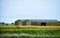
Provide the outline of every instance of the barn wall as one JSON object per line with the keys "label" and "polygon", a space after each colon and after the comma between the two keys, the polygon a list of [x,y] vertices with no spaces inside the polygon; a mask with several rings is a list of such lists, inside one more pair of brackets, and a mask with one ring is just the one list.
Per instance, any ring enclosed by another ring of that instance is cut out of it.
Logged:
{"label": "barn wall", "polygon": [[15,25],[22,25],[22,21],[15,21]]}
{"label": "barn wall", "polygon": [[31,22],[31,25],[37,26],[41,26],[41,22]]}
{"label": "barn wall", "polygon": [[31,21],[27,20],[24,20],[23,23],[23,25],[31,25]]}
{"label": "barn wall", "polygon": [[60,26],[60,22],[47,22],[47,26]]}
{"label": "barn wall", "polygon": [[[60,22],[44,22],[46,23],[46,26],[60,26]],[[41,25],[42,22],[31,22],[31,25],[38,26],[45,26],[45,25]]]}

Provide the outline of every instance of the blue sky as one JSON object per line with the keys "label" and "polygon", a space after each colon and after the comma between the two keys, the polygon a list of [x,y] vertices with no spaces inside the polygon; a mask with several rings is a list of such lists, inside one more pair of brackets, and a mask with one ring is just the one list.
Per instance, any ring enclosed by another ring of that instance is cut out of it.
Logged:
{"label": "blue sky", "polygon": [[4,22],[9,23],[13,22],[17,19],[55,19],[60,20],[60,0],[0,0],[0,22]]}

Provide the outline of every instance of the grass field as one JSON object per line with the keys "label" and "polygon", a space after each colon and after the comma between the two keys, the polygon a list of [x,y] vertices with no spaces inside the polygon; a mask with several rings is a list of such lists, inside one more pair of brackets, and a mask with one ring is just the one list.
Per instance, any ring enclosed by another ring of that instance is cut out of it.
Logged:
{"label": "grass field", "polygon": [[26,34],[34,34],[39,35],[37,34],[42,35],[60,35],[60,26],[0,26],[0,34],[8,33],[12,33],[23,34],[23,33]]}
{"label": "grass field", "polygon": [[[60,37],[60,26],[0,26],[0,35],[4,34],[2,35],[7,34],[7,36],[0,36],[0,38],[60,38],[59,35]],[[11,36],[7,37],[9,33],[10,34],[13,35],[11,34],[15,35],[13,34],[18,34],[18,36]],[[29,34],[29,36],[19,36],[19,34],[26,34],[24,35]],[[47,34],[48,36],[49,37],[46,36]],[[32,35],[32,36],[31,37],[31,35]],[[34,35],[35,35],[35,36],[34,37]],[[37,37],[37,35],[38,35],[38,36]],[[39,35],[40,35],[40,36],[39,37]],[[53,35],[53,36],[52,37],[52,35]]]}
{"label": "grass field", "polygon": [[0,28],[4,29],[2,28],[6,29],[4,28],[13,28],[13,29],[18,27],[19,28],[24,29],[22,28],[26,29],[24,28],[29,28],[40,29],[40,28],[45,29],[56,29],[54,28],[60,29],[60,26],[0,26]]}

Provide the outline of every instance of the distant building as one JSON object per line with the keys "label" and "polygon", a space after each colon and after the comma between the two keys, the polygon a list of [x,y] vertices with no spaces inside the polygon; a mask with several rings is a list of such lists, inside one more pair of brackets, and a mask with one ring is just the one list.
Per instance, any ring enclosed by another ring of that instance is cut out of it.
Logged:
{"label": "distant building", "polygon": [[17,20],[15,21],[15,25],[20,25],[25,26],[29,25],[34,26],[57,26],[55,25],[60,26],[60,21],[54,20],[40,20],[36,19],[32,19],[30,20]]}
{"label": "distant building", "polygon": [[23,23],[23,25],[31,25],[31,21],[29,20],[24,20]]}
{"label": "distant building", "polygon": [[22,21],[20,20],[16,20],[15,23],[15,25],[22,25]]}

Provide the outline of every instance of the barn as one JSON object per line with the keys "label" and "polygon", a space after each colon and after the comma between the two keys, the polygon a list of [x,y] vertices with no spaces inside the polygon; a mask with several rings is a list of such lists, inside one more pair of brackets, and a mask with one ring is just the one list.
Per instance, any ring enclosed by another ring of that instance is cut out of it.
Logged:
{"label": "barn", "polygon": [[60,21],[56,20],[47,20],[35,19],[29,19],[25,20],[17,20],[15,21],[15,25],[19,25],[20,27],[20,25],[25,26],[30,26],[28,25],[35,26],[60,26]]}

